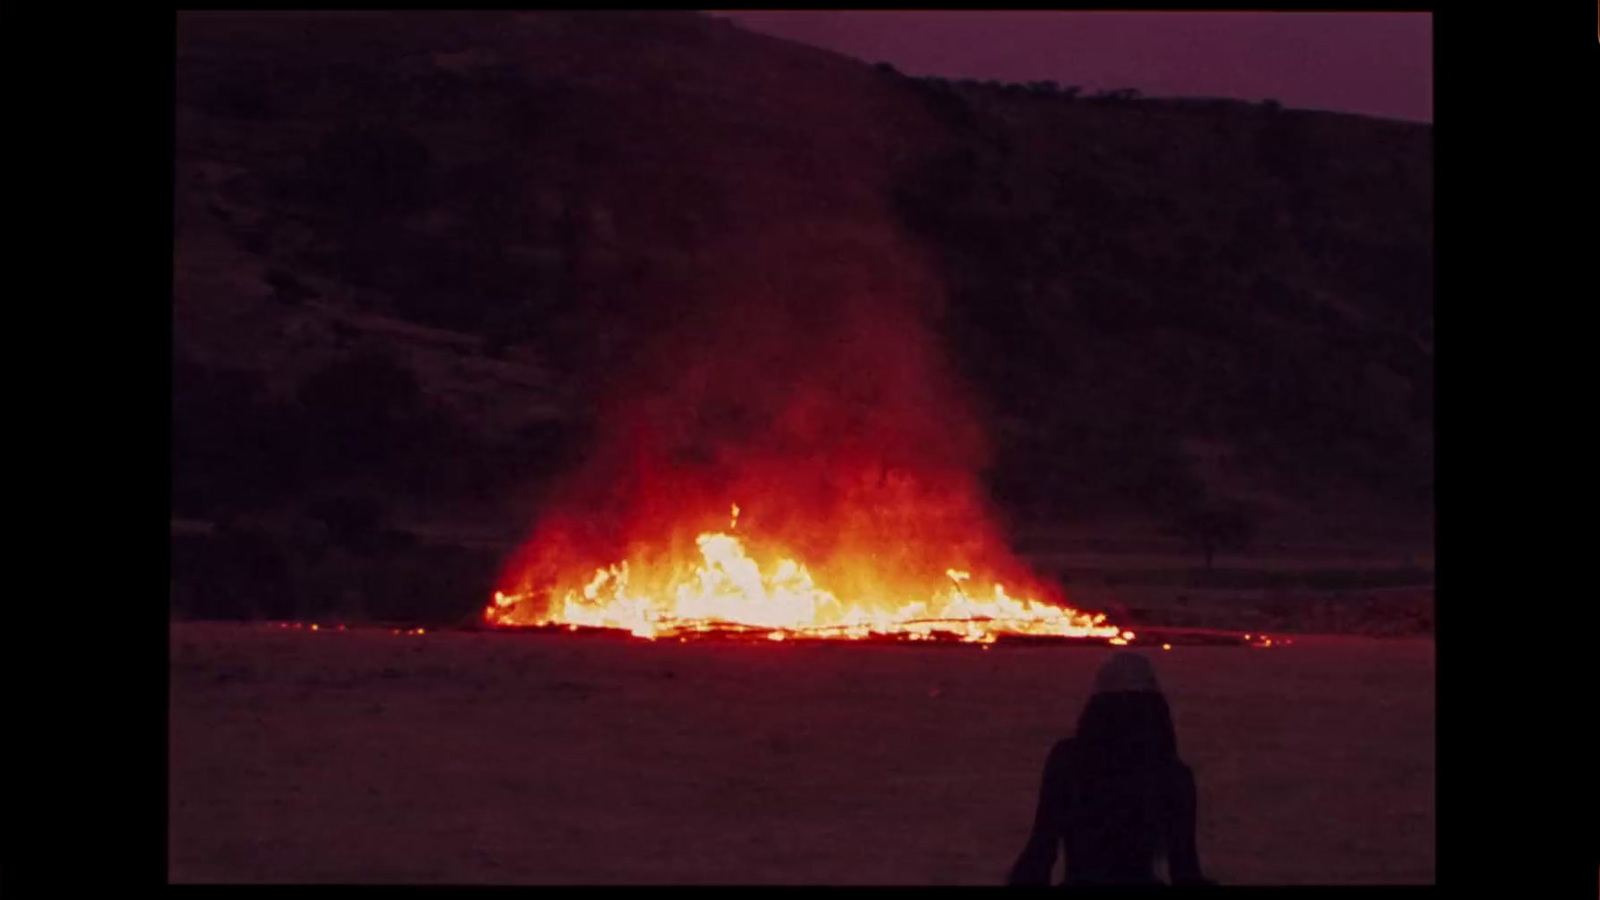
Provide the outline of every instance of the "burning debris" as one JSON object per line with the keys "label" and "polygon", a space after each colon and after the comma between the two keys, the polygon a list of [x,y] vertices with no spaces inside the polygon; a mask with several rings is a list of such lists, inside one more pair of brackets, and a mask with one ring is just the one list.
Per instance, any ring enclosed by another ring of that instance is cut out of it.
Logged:
{"label": "burning debris", "polygon": [[[916,644],[924,646],[976,646],[988,651],[993,646],[1018,647],[1094,643],[1149,646],[1171,651],[1175,643],[1190,646],[1243,646],[1261,648],[1292,645],[1293,639],[1277,639],[1265,634],[1248,634],[1202,629],[1148,629],[1135,633],[1104,624],[1105,616],[1058,609],[1039,618],[1013,617],[932,618],[874,621],[865,628],[799,625],[770,627],[716,619],[682,620],[658,616],[650,619],[654,627],[643,631],[614,624],[578,624],[574,622],[541,621],[525,625],[505,612],[520,601],[499,591],[478,626],[466,625],[463,630],[474,631],[485,625],[492,631],[611,638],[675,639],[679,641],[766,641],[804,644],[837,643],[842,639],[862,643]],[[396,636],[421,636],[429,633],[425,627],[395,627],[371,624],[365,626],[277,621],[265,623],[266,627],[314,632],[387,631]],[[1061,627],[1058,620],[1063,616],[1090,623],[1087,627]]]}
{"label": "burning debris", "polygon": [[[890,636],[911,640],[954,639],[988,644],[1004,634],[1107,639],[1124,645],[1134,634],[1107,623],[1106,616],[1010,596],[999,582],[976,594],[965,586],[972,578],[966,570],[946,569],[947,583],[921,600],[902,601],[889,592],[844,600],[816,583],[805,565],[777,553],[766,568],[750,556],[740,538],[725,533],[703,533],[695,539],[700,559],[694,566],[677,565],[664,572],[626,561],[596,571],[586,584],[541,598],[530,592],[509,594],[498,590],[484,617],[492,626],[562,625],[617,629],[649,639],[756,630],[775,642],[794,637],[855,639]],[[736,525],[740,507],[734,505],[731,531]]]}

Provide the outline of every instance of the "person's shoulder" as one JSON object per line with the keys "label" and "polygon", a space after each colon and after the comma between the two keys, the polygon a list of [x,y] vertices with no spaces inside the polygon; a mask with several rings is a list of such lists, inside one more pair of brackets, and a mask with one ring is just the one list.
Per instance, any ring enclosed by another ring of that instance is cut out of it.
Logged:
{"label": "person's shoulder", "polygon": [[1074,737],[1067,737],[1059,740],[1053,745],[1048,758],[1051,765],[1063,765],[1070,761],[1075,755],[1077,744]]}
{"label": "person's shoulder", "polygon": [[1171,770],[1173,779],[1176,784],[1187,790],[1191,791],[1195,790],[1196,779],[1192,768],[1181,760],[1175,760]]}

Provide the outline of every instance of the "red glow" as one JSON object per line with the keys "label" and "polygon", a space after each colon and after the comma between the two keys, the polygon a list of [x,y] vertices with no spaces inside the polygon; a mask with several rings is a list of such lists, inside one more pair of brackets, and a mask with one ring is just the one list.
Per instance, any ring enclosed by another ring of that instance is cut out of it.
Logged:
{"label": "red glow", "polygon": [[600,405],[599,434],[583,465],[558,487],[527,542],[508,564],[484,620],[500,626],[552,623],[616,626],[650,638],[727,622],[846,638],[888,629],[904,634],[950,629],[970,640],[990,640],[1004,630],[1089,634],[1126,643],[1132,636],[1100,618],[1064,608],[1065,596],[1011,553],[977,477],[988,457],[984,433],[927,322],[943,300],[927,266],[883,229],[807,226],[783,234],[776,226],[716,254],[727,263],[704,273],[676,323],[641,340],[635,353],[603,372],[614,388]]}

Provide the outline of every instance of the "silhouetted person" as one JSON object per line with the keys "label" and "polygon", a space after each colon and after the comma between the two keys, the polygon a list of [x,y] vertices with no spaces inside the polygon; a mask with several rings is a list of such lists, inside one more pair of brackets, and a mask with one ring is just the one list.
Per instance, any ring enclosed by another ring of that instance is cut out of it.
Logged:
{"label": "silhouetted person", "polygon": [[1196,788],[1192,771],[1179,759],[1171,714],[1148,659],[1136,653],[1118,652],[1104,664],[1097,675],[1093,695],[1082,712],[1075,737],[1057,742],[1046,763],[1033,830],[1007,881],[1014,885],[1049,885],[1058,852],[1066,854],[1066,885],[1115,884],[1161,884],[1156,871],[1158,860],[1165,858],[1172,884],[1211,884],[1202,875],[1195,842]]}

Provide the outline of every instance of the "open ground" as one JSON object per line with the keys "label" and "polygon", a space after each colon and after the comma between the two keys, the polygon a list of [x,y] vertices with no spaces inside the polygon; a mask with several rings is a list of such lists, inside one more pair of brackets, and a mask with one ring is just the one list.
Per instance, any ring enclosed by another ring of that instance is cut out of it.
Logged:
{"label": "open ground", "polygon": [[[666,643],[491,633],[281,630],[259,624],[173,624],[170,644],[169,877],[173,882],[476,883],[993,884],[1001,882],[1030,825],[1041,766],[1052,741],[1071,732],[1105,648]],[[1199,845],[1208,874],[1225,884],[1429,883],[1434,879],[1434,641],[1300,635],[1272,649],[1185,647],[1150,651],[1173,707],[1182,755],[1195,769],[1201,793]]]}

